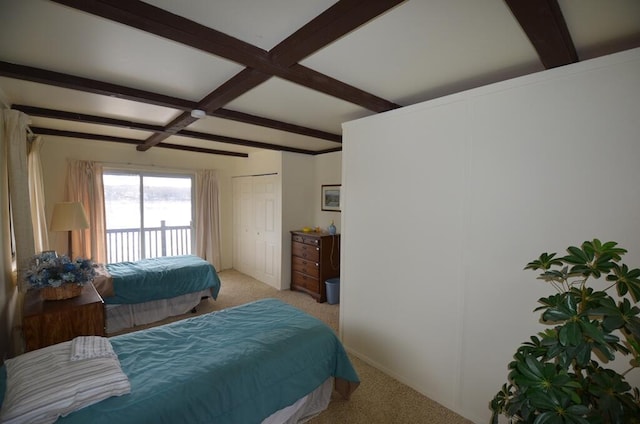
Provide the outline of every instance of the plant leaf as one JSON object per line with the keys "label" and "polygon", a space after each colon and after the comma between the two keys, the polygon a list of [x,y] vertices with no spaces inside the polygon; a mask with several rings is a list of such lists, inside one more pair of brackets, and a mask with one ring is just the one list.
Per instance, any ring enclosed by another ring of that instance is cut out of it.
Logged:
{"label": "plant leaf", "polygon": [[551,266],[562,265],[562,261],[558,258],[554,258],[556,253],[549,254],[545,252],[546,253],[542,253],[538,259],[528,263],[524,269],[529,269],[536,270],[541,269],[546,270],[550,269]]}
{"label": "plant leaf", "polygon": [[593,258],[593,252],[590,254],[575,246],[570,246],[567,250],[570,254],[562,258],[563,261],[571,264],[580,265],[585,265],[590,262]]}
{"label": "plant leaf", "polygon": [[640,269],[637,268],[629,270],[626,264],[622,264],[621,266],[613,266],[613,275],[606,276],[608,281],[615,281],[618,294],[622,297],[628,292],[630,293],[632,298],[636,302],[640,301]]}
{"label": "plant leaf", "polygon": [[580,326],[581,325],[574,321],[570,321],[561,327],[559,333],[559,337],[560,343],[564,346],[570,345],[573,346],[577,346],[582,340],[582,331]]}

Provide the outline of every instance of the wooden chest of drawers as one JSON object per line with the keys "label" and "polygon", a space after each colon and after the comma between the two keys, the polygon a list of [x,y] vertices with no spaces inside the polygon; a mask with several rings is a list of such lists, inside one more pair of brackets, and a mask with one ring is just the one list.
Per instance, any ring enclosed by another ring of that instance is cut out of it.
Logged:
{"label": "wooden chest of drawers", "polygon": [[80,296],[65,300],[43,300],[38,290],[30,290],[26,293],[23,314],[23,329],[26,350],[29,351],[65,341],[71,340],[77,336],[105,336],[105,314],[103,301],[93,285],[89,283],[84,285]]}
{"label": "wooden chest of drawers", "polygon": [[292,245],[291,272],[292,276],[291,289],[305,292],[311,295],[319,302],[326,302],[326,291],[325,280],[340,276],[340,235],[331,235],[324,233],[292,231]]}

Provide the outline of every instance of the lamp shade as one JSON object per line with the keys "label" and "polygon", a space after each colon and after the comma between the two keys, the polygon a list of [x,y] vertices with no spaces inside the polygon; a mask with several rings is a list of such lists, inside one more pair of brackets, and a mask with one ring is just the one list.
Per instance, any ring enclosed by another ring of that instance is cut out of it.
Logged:
{"label": "lamp shade", "polygon": [[89,222],[83,206],[80,202],[61,202],[55,204],[52,216],[50,231],[68,231],[89,228]]}

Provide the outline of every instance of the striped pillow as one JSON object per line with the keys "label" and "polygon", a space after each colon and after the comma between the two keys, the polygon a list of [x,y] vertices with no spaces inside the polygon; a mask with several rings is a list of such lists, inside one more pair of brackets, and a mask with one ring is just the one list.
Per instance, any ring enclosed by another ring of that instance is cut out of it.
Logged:
{"label": "striped pillow", "polygon": [[117,357],[104,357],[87,360],[71,361],[71,341],[29,352],[6,361],[7,381],[6,393],[0,412],[0,423],[54,423],[57,418],[110,397],[130,393],[130,384],[127,377],[122,371]]}

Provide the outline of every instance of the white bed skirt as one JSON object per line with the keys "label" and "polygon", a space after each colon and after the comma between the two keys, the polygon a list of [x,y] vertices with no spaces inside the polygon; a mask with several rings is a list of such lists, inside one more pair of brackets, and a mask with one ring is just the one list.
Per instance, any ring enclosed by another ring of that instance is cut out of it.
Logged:
{"label": "white bed skirt", "polygon": [[333,389],[333,378],[330,377],[312,392],[298,400],[293,404],[280,410],[263,420],[261,424],[294,424],[306,422],[323,411],[328,407]]}
{"label": "white bed skirt", "polygon": [[106,328],[107,334],[112,333],[135,326],[149,324],[172,316],[184,314],[188,312],[198,305],[203,297],[211,297],[211,289],[206,289],[202,291],[190,293],[169,299],[164,299],[135,304],[106,304]]}

